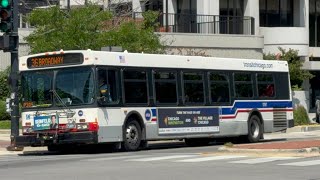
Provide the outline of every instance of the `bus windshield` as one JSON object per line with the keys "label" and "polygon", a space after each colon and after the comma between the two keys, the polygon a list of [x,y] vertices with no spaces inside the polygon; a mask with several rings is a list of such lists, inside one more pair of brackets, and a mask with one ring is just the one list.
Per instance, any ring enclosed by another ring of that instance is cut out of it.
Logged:
{"label": "bus windshield", "polygon": [[[87,104],[90,104],[94,102],[95,91],[94,90],[95,85],[94,82],[93,70],[90,68],[71,68],[73,69],[61,70],[58,71],[55,79],[56,89],[57,94],[58,94],[66,106],[71,106]],[[55,103],[59,106],[63,105],[56,97],[55,99]]]}
{"label": "bus windshield", "polygon": [[55,84],[55,90],[61,99],[54,98],[55,104],[57,106],[64,106],[62,105],[73,106],[89,104],[94,102],[95,93],[94,89],[95,87],[94,82],[93,70],[87,66],[86,68],[82,68],[62,69],[55,70],[56,74],[54,78],[54,71],[40,71],[26,72],[22,74],[22,84],[23,106],[24,108],[41,107],[51,107],[53,104],[53,93],[50,92],[53,88],[53,84]]}
{"label": "bus windshield", "polygon": [[39,107],[47,107],[52,106],[52,96],[50,92],[52,88],[53,71],[44,71],[38,72],[27,72],[23,73],[21,78],[22,86],[22,106],[26,108]]}

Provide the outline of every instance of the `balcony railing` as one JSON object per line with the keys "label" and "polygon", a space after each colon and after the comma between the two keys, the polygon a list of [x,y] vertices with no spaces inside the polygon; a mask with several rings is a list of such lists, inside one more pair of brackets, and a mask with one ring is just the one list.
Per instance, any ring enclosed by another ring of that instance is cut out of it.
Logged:
{"label": "balcony railing", "polygon": [[[255,22],[253,17],[241,16],[230,16],[208,15],[185,14],[161,13],[157,19],[157,21],[160,25],[159,29],[156,30],[159,32],[166,32],[189,33],[195,33],[216,34],[232,34],[255,35]],[[142,12],[134,12],[133,17],[136,21],[141,20],[142,16]]]}

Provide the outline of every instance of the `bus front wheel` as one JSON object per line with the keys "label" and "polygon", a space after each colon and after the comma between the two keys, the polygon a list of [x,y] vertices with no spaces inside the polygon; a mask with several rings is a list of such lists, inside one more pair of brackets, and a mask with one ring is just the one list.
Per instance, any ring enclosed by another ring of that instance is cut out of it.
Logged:
{"label": "bus front wheel", "polygon": [[126,123],[124,131],[123,146],[124,150],[127,151],[135,151],[139,149],[141,142],[142,133],[141,132],[141,128],[138,122],[134,119],[129,119]]}
{"label": "bus front wheel", "polygon": [[262,125],[261,121],[259,117],[255,115],[251,116],[248,122],[248,133],[247,138],[248,142],[253,143],[257,142],[261,139],[263,131]]}

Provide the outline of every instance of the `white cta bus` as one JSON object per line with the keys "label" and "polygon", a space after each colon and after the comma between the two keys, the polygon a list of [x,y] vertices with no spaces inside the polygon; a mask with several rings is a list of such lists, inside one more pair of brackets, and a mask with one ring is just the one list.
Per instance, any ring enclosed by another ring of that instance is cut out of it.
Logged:
{"label": "white cta bus", "polygon": [[168,139],[182,139],[189,145],[208,144],[213,138],[230,137],[244,138],[249,142],[257,142],[262,138],[264,133],[284,130],[293,125],[293,111],[289,79],[288,66],[287,61],[272,61],[191,56],[185,56],[94,51],[87,50],[61,51],[49,53],[37,54],[20,58],[19,63],[22,91],[22,135],[16,137],[17,146],[48,146],[48,150],[58,150],[77,144],[95,144],[112,143],[128,151],[133,151],[146,147],[148,141]]}

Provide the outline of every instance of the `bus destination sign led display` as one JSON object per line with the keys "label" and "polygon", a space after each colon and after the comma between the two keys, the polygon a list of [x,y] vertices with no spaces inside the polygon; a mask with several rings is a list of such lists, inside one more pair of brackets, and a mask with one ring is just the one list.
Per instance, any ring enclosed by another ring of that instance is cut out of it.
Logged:
{"label": "bus destination sign led display", "polygon": [[67,53],[69,54],[50,55],[41,56],[33,57],[27,59],[27,64],[28,68],[37,68],[48,67],[61,66],[66,65],[79,64],[83,63],[83,55],[78,53]]}

